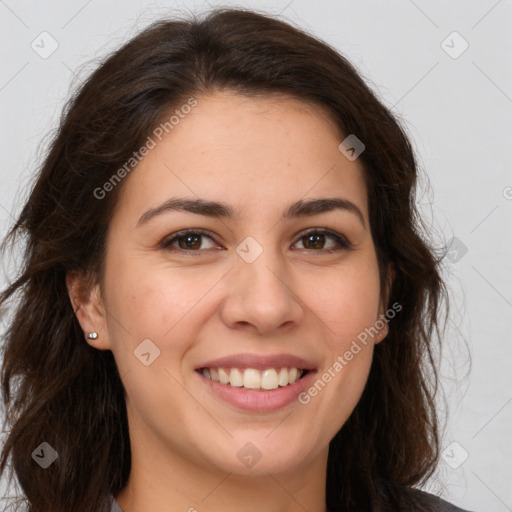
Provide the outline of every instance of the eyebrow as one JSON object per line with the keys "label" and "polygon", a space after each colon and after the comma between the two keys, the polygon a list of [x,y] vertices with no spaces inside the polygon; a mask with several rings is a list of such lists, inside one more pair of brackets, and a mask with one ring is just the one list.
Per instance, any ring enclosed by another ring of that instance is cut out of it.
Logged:
{"label": "eyebrow", "polygon": [[[210,201],[198,198],[193,199],[181,198],[171,198],[162,204],[145,212],[138,221],[137,225],[139,226],[144,224],[155,217],[169,211],[187,212],[214,218],[235,219],[239,217],[234,209],[229,205],[222,202]],[[336,210],[344,210],[357,216],[365,229],[367,229],[363,213],[356,204],[344,198],[335,197],[333,198],[320,198],[304,200],[300,200],[288,206],[282,216],[281,220],[285,220],[295,218],[307,216],[311,216]]]}

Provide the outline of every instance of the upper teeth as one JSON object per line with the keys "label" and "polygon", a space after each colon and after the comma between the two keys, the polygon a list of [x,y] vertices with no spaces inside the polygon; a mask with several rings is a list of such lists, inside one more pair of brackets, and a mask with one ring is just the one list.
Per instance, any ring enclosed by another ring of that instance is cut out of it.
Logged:
{"label": "upper teeth", "polygon": [[296,368],[283,368],[277,369],[273,368],[269,368],[262,371],[251,368],[242,369],[234,368],[220,368],[203,368],[202,373],[205,377],[217,382],[224,384],[228,384],[235,387],[243,387],[249,389],[257,389],[272,390],[296,382],[303,375],[303,370]]}

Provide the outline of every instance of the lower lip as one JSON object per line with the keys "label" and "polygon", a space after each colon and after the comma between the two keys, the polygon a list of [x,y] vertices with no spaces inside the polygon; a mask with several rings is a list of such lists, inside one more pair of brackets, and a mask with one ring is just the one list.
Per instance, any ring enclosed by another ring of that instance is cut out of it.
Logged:
{"label": "lower lip", "polygon": [[258,412],[268,412],[277,410],[288,405],[297,399],[298,395],[306,389],[310,384],[316,371],[310,370],[304,377],[292,384],[269,391],[259,391],[249,390],[239,387],[235,387],[217,382],[205,377],[201,372],[196,371],[203,383],[207,385],[212,392],[218,397],[234,406],[244,410]]}

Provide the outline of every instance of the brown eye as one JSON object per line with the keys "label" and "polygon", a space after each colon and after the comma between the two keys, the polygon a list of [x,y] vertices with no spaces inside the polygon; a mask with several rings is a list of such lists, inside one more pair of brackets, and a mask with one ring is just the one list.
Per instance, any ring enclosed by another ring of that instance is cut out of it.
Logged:
{"label": "brown eye", "polygon": [[[186,230],[172,235],[161,243],[163,249],[175,249],[179,250],[192,251],[196,252],[200,250],[204,250],[212,248],[215,244],[212,237],[201,231]],[[208,239],[211,241],[210,246],[205,247],[203,243],[204,239]]]}
{"label": "brown eye", "polygon": [[[351,246],[347,239],[341,236],[336,233],[324,230],[314,230],[302,235],[299,240],[303,245],[303,249],[319,251],[325,251],[330,252],[342,249],[349,249]],[[330,245],[327,248],[326,245]]]}
{"label": "brown eye", "polygon": [[307,242],[304,244],[306,248],[311,249],[323,249],[325,244],[326,238],[327,237],[323,234],[309,234],[302,238]]}
{"label": "brown eye", "polygon": [[184,236],[177,237],[178,244],[180,248],[185,249],[199,249],[201,245],[201,237],[204,235],[188,235]]}

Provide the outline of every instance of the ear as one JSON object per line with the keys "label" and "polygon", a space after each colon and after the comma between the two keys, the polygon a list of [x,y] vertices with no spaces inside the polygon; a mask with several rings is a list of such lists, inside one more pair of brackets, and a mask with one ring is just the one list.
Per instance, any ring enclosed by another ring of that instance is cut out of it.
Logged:
{"label": "ear", "polygon": [[[389,331],[388,322],[386,320],[385,315],[389,301],[390,294],[395,275],[395,271],[393,263],[388,264],[386,286],[384,293],[384,299],[380,302],[379,315],[376,321],[377,327],[383,327],[379,331],[374,340],[375,344],[380,343],[387,335]],[[378,320],[383,319],[380,321]]]}
{"label": "ear", "polygon": [[[96,283],[93,276],[82,271],[73,271],[66,274],[66,285],[72,306],[78,321],[84,333],[84,337],[89,345],[100,350],[106,350],[110,349],[110,342],[108,334],[106,311],[101,295],[99,283]],[[92,332],[96,332],[98,335],[96,339],[90,339],[86,336]]]}

